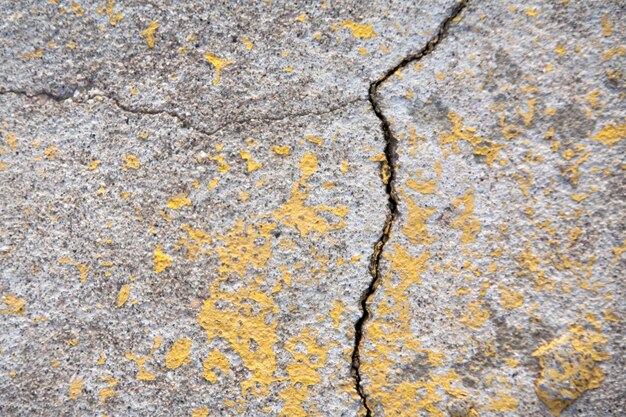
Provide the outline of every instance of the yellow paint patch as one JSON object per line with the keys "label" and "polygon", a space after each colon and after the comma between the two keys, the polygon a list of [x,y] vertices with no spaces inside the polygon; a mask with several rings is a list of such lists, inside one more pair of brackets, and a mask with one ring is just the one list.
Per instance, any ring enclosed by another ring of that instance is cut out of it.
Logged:
{"label": "yellow paint patch", "polygon": [[77,268],[79,270],[80,274],[80,282],[83,283],[86,281],[87,276],[89,269],[86,265],[77,262],[69,258],[65,257],[63,258],[62,258],[58,261],[60,265],[68,264],[73,266]]}
{"label": "yellow paint patch", "polygon": [[51,160],[55,159],[59,154],[59,149],[54,145],[52,145],[45,149],[43,153],[45,158]]}
{"label": "yellow paint patch", "polygon": [[2,296],[2,301],[8,308],[0,308],[0,314],[7,314],[18,315],[22,316],[26,314],[25,309],[26,301],[23,299],[8,293]]}
{"label": "yellow paint patch", "polygon": [[341,23],[341,27],[342,26],[351,30],[354,37],[359,38],[368,38],[375,37],[378,35],[374,31],[372,25],[365,24],[361,24],[346,20]]}
{"label": "yellow paint patch", "polygon": [[130,295],[130,289],[131,289],[129,284],[123,284],[118,293],[117,303],[117,307],[119,308],[123,306],[128,300]]}
{"label": "yellow paint patch", "polygon": [[145,381],[152,381],[156,379],[156,375],[147,371],[144,367],[145,363],[152,358],[155,351],[161,346],[162,342],[162,338],[158,336],[153,340],[153,345],[148,355],[144,357],[138,357],[130,352],[126,352],[125,357],[129,360],[136,362],[138,369],[136,377],[138,380]]}
{"label": "yellow paint patch", "polygon": [[292,193],[288,202],[273,212],[273,214],[280,222],[289,227],[296,228],[300,233],[304,237],[313,232],[322,235],[329,231],[343,228],[345,224],[344,220],[339,220],[336,225],[329,224],[324,218],[320,217],[318,213],[323,212],[329,212],[342,219],[348,212],[348,207],[343,206],[331,207],[323,205],[313,206],[309,206],[304,204],[308,196],[308,192],[309,186],[306,182],[308,178],[316,172],[318,167],[318,161],[316,156],[307,152],[301,160],[300,166],[301,170],[301,179],[292,186]]}
{"label": "yellow paint patch", "polygon": [[217,382],[218,377],[213,368],[219,369],[222,373],[226,373],[230,367],[230,363],[227,357],[220,352],[213,349],[209,354],[207,358],[203,362],[204,373],[204,378],[208,381],[212,383]]}
{"label": "yellow paint patch", "polygon": [[618,142],[626,137],[626,123],[617,123],[613,124],[608,124],[591,139],[602,142],[604,145],[611,146],[615,145]]}
{"label": "yellow paint patch", "polygon": [[189,338],[181,337],[173,345],[167,354],[165,360],[166,367],[170,369],[176,369],[184,365],[190,361],[189,356],[192,342]]}
{"label": "yellow paint patch", "polygon": [[508,289],[504,286],[502,284],[499,288],[501,292],[500,301],[502,307],[509,310],[512,309],[517,308],[523,305],[524,301],[524,294],[516,292]]}
{"label": "yellow paint patch", "polygon": [[82,392],[83,386],[83,380],[80,378],[76,378],[70,382],[69,391],[69,398],[74,401],[76,401],[79,397]]}
{"label": "yellow paint patch", "polygon": [[168,200],[167,205],[170,209],[177,210],[184,207],[188,207],[192,206],[192,203],[188,196],[187,192],[182,194],[179,194],[173,197]]}
{"label": "yellow paint patch", "polygon": [[124,159],[126,164],[124,168],[122,169],[126,170],[131,169],[137,170],[140,166],[141,164],[137,156],[136,156],[132,154],[127,154]]}
{"label": "yellow paint patch", "polygon": [[490,317],[489,311],[483,308],[480,301],[473,301],[468,307],[466,312],[460,320],[461,323],[473,329],[477,329],[483,326]]}
{"label": "yellow paint patch", "polygon": [[100,160],[94,160],[88,163],[87,168],[89,170],[94,170],[98,168],[101,162]]}
{"label": "yellow paint patch", "polygon": [[109,376],[110,377],[102,377],[100,381],[107,382],[108,386],[109,387],[101,388],[99,391],[100,404],[103,405],[108,399],[116,397],[118,394],[114,388],[119,382],[114,378]]}
{"label": "yellow paint patch", "polygon": [[273,146],[272,149],[273,152],[278,155],[288,155],[290,152],[290,148],[287,146]]}
{"label": "yellow paint patch", "polygon": [[419,207],[403,190],[399,190],[407,206],[408,213],[406,223],[402,230],[411,243],[416,244],[430,245],[434,241],[434,237],[430,236],[425,223],[431,216],[435,214],[436,210],[435,208],[431,208]]}
{"label": "yellow paint patch", "polygon": [[232,61],[225,60],[221,59],[210,53],[205,53],[204,57],[214,68],[216,72],[216,75],[213,82],[214,87],[220,80],[221,76],[221,72],[224,68],[232,63]]}
{"label": "yellow paint patch", "polygon": [[4,140],[9,146],[12,151],[15,152],[16,149],[17,139],[14,133],[10,132],[9,132],[4,136]]}
{"label": "yellow paint patch", "polygon": [[172,266],[173,261],[172,257],[162,252],[162,246],[158,244],[154,254],[153,262],[154,264],[154,272],[159,273]]}
{"label": "yellow paint patch", "polygon": [[203,408],[197,408],[192,411],[192,416],[190,417],[208,417],[209,411],[209,409],[205,407],[201,407]]}
{"label": "yellow paint patch", "polygon": [[461,231],[462,232],[461,239],[462,244],[466,244],[474,242],[477,234],[481,231],[481,226],[476,216],[473,215],[475,197],[473,191],[469,190],[465,195],[452,201],[452,205],[458,208],[463,207],[463,212],[456,220],[451,223],[452,227]]}
{"label": "yellow paint patch", "polygon": [[157,29],[161,26],[157,23],[158,22],[152,21],[145,30],[141,32],[141,34],[145,39],[148,46],[151,50],[155,45],[156,39],[156,33]]}
{"label": "yellow paint patch", "polygon": [[437,182],[432,180],[420,181],[409,179],[406,183],[407,186],[417,192],[424,194],[432,194],[436,191]]}
{"label": "yellow paint patch", "polygon": [[243,160],[247,161],[247,172],[252,172],[258,169],[262,168],[262,164],[257,163],[253,160],[251,155],[250,152],[244,151],[240,151],[240,155]]}
{"label": "yellow paint patch", "polygon": [[322,138],[310,135],[307,135],[306,138],[307,141],[314,143],[319,146],[320,146],[323,144],[323,140]]}
{"label": "yellow paint patch", "polygon": [[499,151],[505,146],[497,144],[492,140],[487,138],[482,137],[476,134],[476,129],[472,127],[464,128],[462,119],[456,113],[450,112],[448,117],[452,125],[452,132],[440,135],[439,141],[442,148],[450,143],[453,153],[459,153],[458,140],[464,140],[471,144],[473,148],[473,154],[485,156],[485,160],[489,167],[492,167],[499,154]]}
{"label": "yellow paint patch", "polygon": [[598,331],[593,329],[589,330],[580,324],[571,326],[567,334],[544,345],[533,352],[533,356],[538,358],[542,370],[540,376],[535,382],[535,391],[542,402],[549,408],[553,415],[558,416],[566,408],[586,391],[599,387],[604,379],[603,371],[595,363],[609,359],[610,355],[602,351],[602,345],[607,344],[607,339]]}
{"label": "yellow paint patch", "polygon": [[505,393],[500,392],[497,399],[494,400],[485,408],[490,411],[499,411],[503,412],[508,411],[512,411],[518,408],[519,402],[513,397]]}

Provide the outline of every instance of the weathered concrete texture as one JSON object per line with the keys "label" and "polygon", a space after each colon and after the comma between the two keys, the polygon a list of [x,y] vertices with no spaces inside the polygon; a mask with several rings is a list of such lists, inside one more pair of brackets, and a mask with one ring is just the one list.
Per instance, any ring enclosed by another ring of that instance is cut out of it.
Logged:
{"label": "weathered concrete texture", "polygon": [[623,351],[624,199],[624,8],[617,2],[518,2],[437,0],[407,1],[232,2],[66,1],[0,2],[0,414],[10,416],[434,416],[615,416],[624,414]]}
{"label": "weathered concrete texture", "polygon": [[388,118],[395,143],[393,188],[399,207],[382,256],[379,287],[367,303],[373,317],[366,323],[361,351],[361,373],[369,408],[379,416],[503,416],[620,416],[625,414],[623,317],[624,313],[624,144],[626,133],[624,105],[624,6],[620,2],[474,1],[459,15],[432,53],[405,66],[383,83],[378,94],[381,112]]}

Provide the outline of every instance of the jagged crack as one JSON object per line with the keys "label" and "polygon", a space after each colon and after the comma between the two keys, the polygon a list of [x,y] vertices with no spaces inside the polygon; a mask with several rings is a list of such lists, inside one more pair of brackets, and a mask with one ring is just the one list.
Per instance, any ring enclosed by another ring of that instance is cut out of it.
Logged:
{"label": "jagged crack", "polygon": [[398,200],[395,187],[396,167],[396,155],[397,139],[393,136],[389,121],[381,109],[378,99],[378,90],[383,83],[397,72],[413,62],[418,61],[433,52],[436,47],[445,37],[451,24],[459,17],[461,12],[468,5],[468,0],[460,0],[453,8],[450,13],[440,25],[435,35],[418,51],[408,55],[400,62],[391,68],[378,79],[370,84],[368,95],[369,101],[375,114],[380,121],[385,143],[384,151],[386,158],[386,165],[382,168],[388,170],[388,177],[385,183],[387,198],[388,214],[380,237],[374,247],[374,251],[370,258],[369,270],[372,278],[368,287],[362,296],[360,302],[362,314],[355,324],[355,344],[352,356],[352,372],[355,379],[357,392],[366,411],[366,417],[373,417],[373,411],[367,401],[367,396],[362,385],[362,378],[360,370],[360,349],[363,338],[363,329],[370,315],[369,306],[370,299],[374,294],[381,280],[380,267],[380,260],[386,244],[389,239],[392,227],[398,213]]}

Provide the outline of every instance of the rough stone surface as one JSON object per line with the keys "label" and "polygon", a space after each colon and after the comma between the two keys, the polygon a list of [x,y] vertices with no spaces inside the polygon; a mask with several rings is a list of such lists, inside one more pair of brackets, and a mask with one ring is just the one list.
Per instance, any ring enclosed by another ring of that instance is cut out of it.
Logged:
{"label": "rough stone surface", "polygon": [[624,230],[625,47],[624,6],[620,1],[317,1],[313,2],[69,1],[0,2],[0,414],[8,416],[453,416],[624,416]]}

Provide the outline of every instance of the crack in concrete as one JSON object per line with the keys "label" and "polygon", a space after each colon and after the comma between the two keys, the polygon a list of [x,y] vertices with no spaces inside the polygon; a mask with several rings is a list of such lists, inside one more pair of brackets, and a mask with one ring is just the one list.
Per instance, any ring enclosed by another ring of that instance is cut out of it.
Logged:
{"label": "crack in concrete", "polygon": [[[229,120],[212,130],[207,130],[195,125],[187,118],[174,111],[159,109],[134,108],[123,103],[116,97],[107,95],[101,93],[88,95],[83,99],[77,99],[73,96],[76,90],[68,90],[67,94],[59,95],[46,91],[41,91],[32,93],[22,90],[16,90],[6,89],[0,91],[0,95],[11,94],[23,96],[32,99],[39,97],[45,97],[57,102],[63,102],[72,99],[77,103],[86,105],[88,101],[99,98],[103,98],[108,100],[121,110],[128,113],[140,115],[167,115],[179,122],[182,128],[190,129],[206,137],[211,137],[228,127],[232,125],[241,125],[252,122],[269,122],[280,121],[294,118],[310,116],[320,116],[338,111],[360,102],[368,101],[368,99],[360,97],[344,102],[320,111],[311,111],[294,113],[273,117],[265,117],[238,119]],[[196,146],[194,150],[199,149]]]}
{"label": "crack in concrete", "polygon": [[395,172],[397,156],[396,154],[397,140],[392,134],[390,122],[381,109],[378,99],[378,91],[381,85],[397,72],[413,62],[418,61],[433,52],[436,47],[445,37],[452,23],[458,18],[469,2],[469,0],[458,0],[457,4],[453,7],[450,13],[439,26],[435,35],[431,37],[424,47],[417,51],[408,55],[400,62],[391,68],[379,78],[370,84],[368,95],[369,101],[374,112],[380,121],[385,143],[384,149],[389,177],[385,185],[388,198],[387,205],[389,209],[381,235],[375,245],[370,260],[369,271],[372,277],[370,284],[363,294],[360,301],[362,314],[355,324],[355,343],[352,355],[351,371],[356,383],[356,389],[366,413],[364,417],[373,417],[373,411],[367,401],[367,395],[362,385],[362,378],[360,370],[360,349],[363,338],[363,331],[365,324],[370,316],[369,302],[379,286],[381,278],[380,265],[380,260],[386,244],[390,237],[391,228],[398,213],[398,199],[395,186]]}

